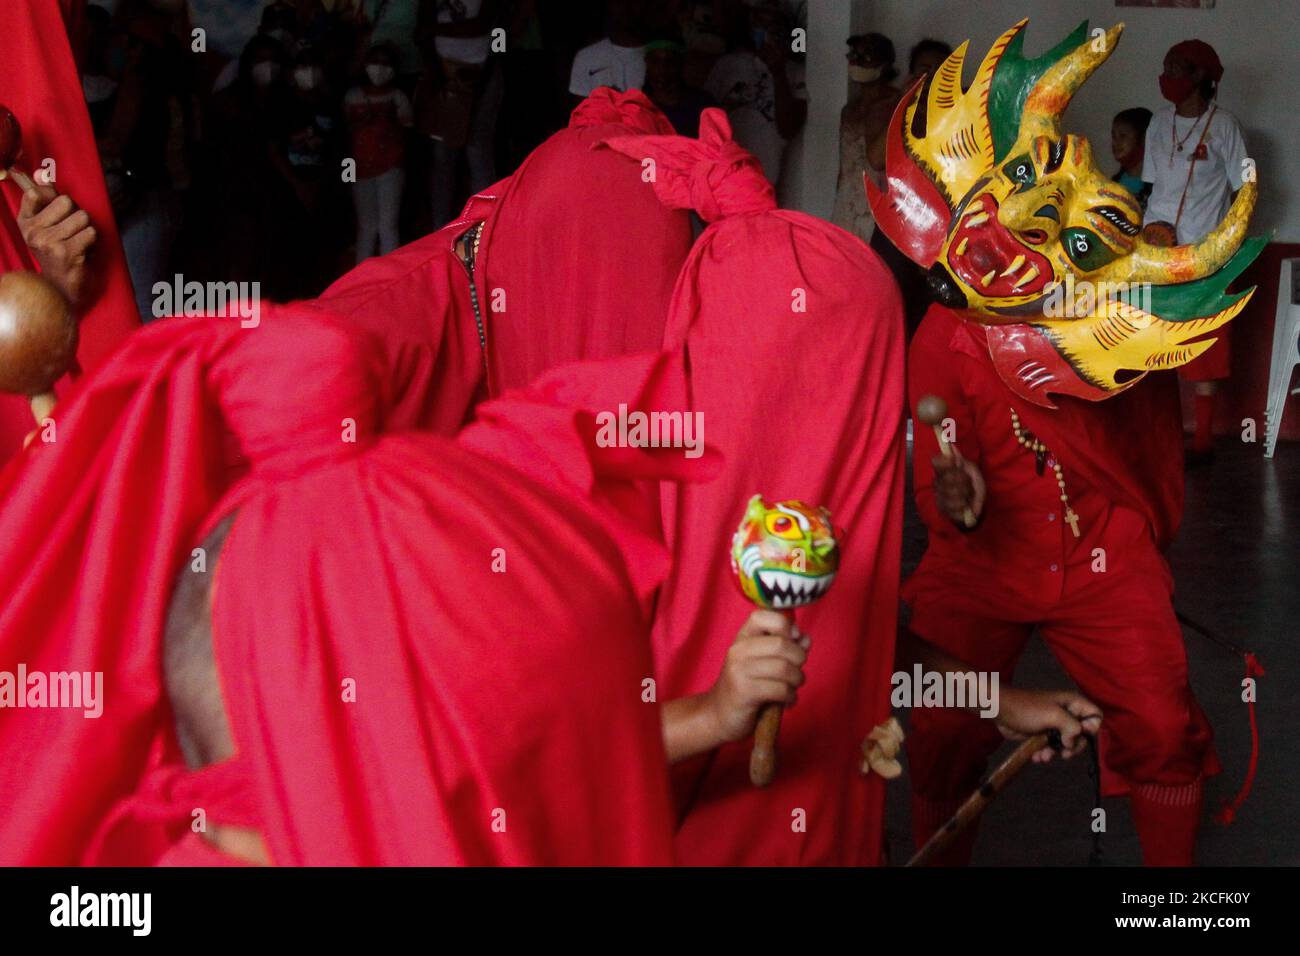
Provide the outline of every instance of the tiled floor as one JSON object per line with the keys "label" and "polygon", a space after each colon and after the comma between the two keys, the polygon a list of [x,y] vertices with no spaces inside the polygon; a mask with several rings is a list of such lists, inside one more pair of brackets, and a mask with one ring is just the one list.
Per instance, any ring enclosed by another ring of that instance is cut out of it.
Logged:
{"label": "tiled floor", "polygon": [[[1176,606],[1182,614],[1256,654],[1268,673],[1259,681],[1257,710],[1262,752],[1253,790],[1235,822],[1227,828],[1208,821],[1209,813],[1239,788],[1251,753],[1247,707],[1241,700],[1241,660],[1200,635],[1185,629],[1193,686],[1214,727],[1223,773],[1208,783],[1206,817],[1197,861],[1202,865],[1300,865],[1300,444],[1279,444],[1274,460],[1263,459],[1262,445],[1224,440],[1219,441],[1213,466],[1189,471],[1185,522],[1168,556],[1176,579]],[[1085,865],[1091,848],[1092,785],[1083,759],[1027,769],[984,815],[974,861],[981,865]],[[1139,864],[1140,853],[1124,799],[1105,800],[1108,826],[1103,838],[1103,862],[1113,865]],[[887,822],[894,862],[905,860],[912,851],[906,777],[893,784]],[[1041,642],[1035,638],[1018,674],[1018,685],[1046,687],[1068,685],[1062,671]],[[910,505],[904,545],[904,573],[914,566],[924,548],[924,532]]]}

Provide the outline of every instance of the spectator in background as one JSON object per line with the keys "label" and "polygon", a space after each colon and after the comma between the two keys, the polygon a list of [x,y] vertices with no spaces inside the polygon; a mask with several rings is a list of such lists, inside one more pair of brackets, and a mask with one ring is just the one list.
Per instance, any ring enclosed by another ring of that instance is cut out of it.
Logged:
{"label": "spectator in background", "polygon": [[264,281],[272,269],[272,262],[277,253],[274,214],[282,179],[272,161],[273,149],[289,113],[290,97],[285,84],[285,50],[267,34],[256,34],[240,56],[234,82],[213,100],[213,142],[221,153],[214,186],[220,194],[218,232],[223,240],[216,245],[226,257],[225,263],[213,263],[221,277],[239,282]]}
{"label": "spectator in background", "polygon": [[706,84],[706,91],[727,110],[736,141],[757,156],[769,181],[778,183],[786,145],[801,130],[807,118],[807,96],[804,65],[791,57],[791,32],[774,0],[758,0],[754,6],[739,12],[733,39],[737,48],[717,60]]}
{"label": "spectator in background", "polygon": [[421,21],[422,7],[438,0],[349,0],[353,4],[358,5],[364,22],[369,26],[362,38],[362,49],[371,49],[377,46],[387,46],[392,52],[394,73],[400,80],[398,85],[408,91],[412,90],[425,65],[417,40]]}
{"label": "spectator in background", "polygon": [[914,45],[909,56],[909,75],[900,87],[904,93],[919,80],[924,80],[925,84],[913,121],[913,131],[923,130],[927,111],[927,97],[931,77],[953,52],[951,45],[942,41],[926,38]]}
{"label": "spectator in background", "polygon": [[700,115],[703,109],[718,105],[707,93],[688,85],[685,78],[686,48],[683,42],[675,37],[662,37],[649,41],[645,48],[646,77],[644,91],[666,116],[678,134],[691,137],[698,137]]}
{"label": "spectator in background", "polygon": [[894,46],[888,38],[876,32],[849,37],[848,72],[853,91],[841,114],[839,176],[832,222],[868,242],[874,230],[874,221],[867,201],[863,175],[870,175],[878,184],[884,164],[884,134],[899,98],[899,91],[891,82],[897,75]]}
{"label": "spectator in background", "polygon": [[225,258],[213,264],[221,278],[236,281],[265,281],[269,265],[279,253],[275,210],[283,198],[284,180],[275,163],[276,146],[286,125],[292,100],[285,82],[286,58],[282,45],[268,35],[259,33],[249,41],[238,61],[236,79],[213,100],[215,133],[211,140],[220,151],[214,186],[219,193],[217,231],[222,238],[217,251]]}
{"label": "spectator in background", "polygon": [[646,32],[644,10],[645,0],[609,0],[609,31],[606,37],[578,51],[575,57],[570,77],[569,92],[579,99],[584,98],[597,88],[605,86],[622,91],[642,88],[645,80],[645,46]]}
{"label": "spectator in background", "polygon": [[448,223],[458,211],[466,191],[457,189],[459,160],[464,156],[468,169],[468,194],[472,195],[490,186],[496,180],[495,153],[495,132],[504,91],[504,75],[491,49],[492,39],[490,33],[500,12],[501,0],[432,0],[433,17],[422,21],[422,29],[432,32],[438,69],[419,86],[416,99],[421,131],[432,138],[433,154],[431,189],[434,230]]}
{"label": "spectator in background", "polygon": [[411,101],[396,85],[397,52],[389,45],[378,45],[368,50],[364,65],[364,80],[347,93],[344,101],[345,113],[351,136],[353,158],[356,162],[356,183],[352,185],[357,221],[356,263],[377,253],[383,256],[399,246],[399,217],[405,178],[405,135],[413,120]]}
{"label": "spectator in background", "polygon": [[313,47],[304,46],[295,58],[291,75],[291,103],[275,159],[290,188],[283,200],[283,253],[277,260],[278,280],[274,291],[279,299],[293,299],[317,296],[336,275],[343,264],[335,261],[339,245],[340,225],[348,219],[341,203],[339,169],[343,151],[341,140],[342,126],[338,97],[329,84],[321,55]]}
{"label": "spectator in background", "polygon": [[1145,210],[1152,186],[1142,179],[1144,161],[1146,133],[1153,114],[1149,109],[1135,107],[1120,112],[1112,119],[1111,146],[1113,157],[1120,166],[1113,178],[1136,198],[1141,206]]}
{"label": "spectator in background", "polygon": [[[1142,180],[1153,184],[1144,217],[1143,238],[1158,245],[1195,244],[1218,226],[1228,211],[1246,170],[1247,153],[1238,119],[1217,104],[1217,90],[1224,68],[1214,48],[1196,39],[1180,42],[1167,51],[1159,84],[1161,95],[1170,103],[1153,114],[1147,133]],[[1194,434],[1188,464],[1206,464],[1213,459],[1212,432],[1213,412],[1218,380],[1230,377],[1230,327],[1218,331],[1216,344],[1179,370],[1180,379],[1195,383]]]}
{"label": "spectator in background", "polygon": [[[171,252],[183,219],[183,191],[191,182],[188,168],[189,118],[192,98],[185,52],[174,31],[185,13],[163,10],[141,0],[122,0],[116,15],[125,54],[120,75],[111,89],[111,107],[103,100],[97,106],[101,122],[108,119],[99,143],[101,159],[120,229],[122,244],[142,320],[152,319],[153,286],[170,275]],[[119,48],[109,34],[109,57]],[[105,39],[100,21],[100,42]],[[101,83],[101,93],[110,89]]]}

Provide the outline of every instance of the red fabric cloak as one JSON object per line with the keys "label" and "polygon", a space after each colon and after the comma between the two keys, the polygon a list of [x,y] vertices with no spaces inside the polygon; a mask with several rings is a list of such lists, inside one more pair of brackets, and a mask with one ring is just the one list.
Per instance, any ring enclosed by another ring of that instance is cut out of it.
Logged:
{"label": "red fabric cloak", "polygon": [[[50,2],[6,4],[0,35],[0,100],[14,113],[22,126],[23,154],[17,166],[30,174],[49,158],[56,163],[55,189],[67,194],[88,213],[99,237],[88,261],[89,275],[81,317],[78,363],[85,371],[97,367],[139,322],[130,281],[100,165],[82,87],[68,37],[85,4],[79,0],[65,0],[61,5]],[[0,272],[37,268],[19,232],[16,219],[22,200],[21,190],[9,179],[0,189]],[[20,450],[23,439],[35,427],[28,401],[23,396],[0,395],[0,464]]]}
{"label": "red fabric cloak", "polygon": [[661,693],[671,699],[704,691],[716,680],[726,653],[751,607],[740,595],[727,562],[729,541],[750,495],[828,506],[844,535],[842,565],[827,597],[796,615],[813,642],[798,703],[783,719],[777,780],[761,791],[748,782],[748,739],[674,768],[682,820],[675,844],[680,863],[874,865],[880,862],[884,791],[881,779],[860,775],[861,742],[873,726],[887,719],[897,613],[903,486],[903,324],[900,297],[887,269],[867,246],[843,230],[804,214],[776,209],[772,191],[755,159],[734,143],[722,111],[705,110],[699,141],[676,137],[613,138],[608,145],[629,156],[655,158],[658,196],[674,208],[694,208],[711,224],[696,243],[676,285],[665,334],[669,346],[685,346],[691,371],[692,407],[703,414],[707,446],[719,450],[728,463],[719,479],[700,487],[663,486],[664,526],[675,564],[658,603],[653,635]]}
{"label": "red fabric cloak", "polygon": [[458,219],[439,230],[385,256],[369,258],[331,285],[320,297],[307,303],[380,338],[391,375],[382,385],[389,394],[388,423],[390,428],[417,428],[450,437],[471,418],[474,406],[487,396],[485,350],[479,336],[466,270],[454,248],[458,239],[476,223],[487,219],[506,183],[499,183],[471,199]]}
{"label": "red fabric cloak", "polygon": [[614,135],[672,133],[671,124],[639,90],[622,93],[601,87],[576,108],[569,126],[538,147],[510,178],[484,236],[482,257],[487,281],[480,294],[489,328],[492,395],[524,385],[558,364],[659,349],[674,282],[693,241],[688,214],[661,205],[643,180],[643,168],[594,145]]}
{"label": "red fabric cloak", "polygon": [[[642,93],[601,88],[578,105],[568,126],[534,151],[514,175],[472,198],[456,222],[391,254],[368,260],[333,284],[313,303],[382,338],[394,378],[384,386],[393,389],[392,424],[451,435],[471,417],[477,401],[524,385],[560,363],[659,349],[671,286],[692,240],[686,214],[663,208],[639,180],[639,170],[621,158],[591,151],[594,143],[614,133],[671,133],[671,125]],[[477,222],[483,222],[475,281],[482,325],[482,342],[465,269],[453,247],[457,239]]]}
{"label": "red fabric cloak", "polygon": [[[103,671],[102,716],[87,719],[79,709],[0,709],[0,864],[149,863],[190,830],[192,807],[212,807],[212,823],[245,823],[220,809],[246,806],[279,864],[662,864],[672,859],[670,802],[657,707],[642,702],[642,683],[651,673],[646,600],[666,569],[666,552],[654,536],[656,482],[708,471],[708,458],[690,462],[675,449],[605,449],[596,444],[595,413],[626,400],[634,409],[681,409],[686,399],[681,356],[658,356],[558,370],[531,392],[488,404],[460,440],[385,432],[384,353],[372,338],[300,307],[272,307],[255,330],[213,319],[173,319],[148,326],[56,409],[57,441],[32,445],[0,475],[0,539],[18,543],[0,554],[0,671]],[[181,768],[162,683],[161,632],[173,582],[206,532],[235,509],[237,516],[215,569],[214,647],[237,753],[227,781],[242,797],[197,786],[228,763],[188,776]],[[249,468],[231,487],[226,442],[233,441]]]}

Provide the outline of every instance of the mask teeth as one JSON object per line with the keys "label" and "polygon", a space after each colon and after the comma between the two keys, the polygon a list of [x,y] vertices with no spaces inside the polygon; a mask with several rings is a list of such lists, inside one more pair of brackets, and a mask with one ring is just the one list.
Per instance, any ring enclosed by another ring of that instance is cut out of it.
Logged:
{"label": "mask teeth", "polygon": [[1024,264],[1026,258],[1023,254],[1018,254],[1009,266],[1001,274],[1002,277],[1010,276],[1017,272]]}
{"label": "mask teeth", "polygon": [[981,211],[967,217],[964,224],[968,227],[975,227],[980,225],[987,221],[989,217],[987,213]]}
{"label": "mask teeth", "polygon": [[963,237],[960,241],[956,249],[956,254],[959,256],[963,255],[968,245],[968,237]]}
{"label": "mask teeth", "polygon": [[981,278],[981,286],[988,287],[996,276],[997,269],[990,270],[990,271]]}
{"label": "mask teeth", "polygon": [[1031,264],[1024,274],[1019,277],[1016,282],[1016,288],[1019,288],[1036,278],[1040,272],[1039,268],[1035,264]]}

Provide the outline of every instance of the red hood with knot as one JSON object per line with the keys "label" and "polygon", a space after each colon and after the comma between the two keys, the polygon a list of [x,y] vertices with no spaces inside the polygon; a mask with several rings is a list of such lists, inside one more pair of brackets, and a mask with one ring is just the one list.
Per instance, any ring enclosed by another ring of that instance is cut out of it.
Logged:
{"label": "red hood with knot", "polygon": [[639,90],[619,91],[609,87],[601,87],[595,90],[574,109],[568,125],[570,129],[577,129],[611,125],[623,126],[632,131],[649,134],[672,134],[674,130],[670,122],[645,94]]}
{"label": "red hood with knot", "polygon": [[702,111],[698,140],[675,135],[611,136],[601,144],[642,162],[643,178],[648,177],[660,201],[671,208],[693,210],[705,221],[711,223],[727,217],[776,209],[775,192],[756,158],[733,140],[731,127],[725,113],[716,107]]}
{"label": "red hood with knot", "polygon": [[[748,784],[749,740],[724,746],[708,760],[688,761],[673,768],[682,821],[675,844],[680,862],[698,865],[876,865],[880,860],[884,790],[880,778],[860,775],[861,741],[887,716],[897,609],[903,487],[903,330],[900,299],[891,275],[872,251],[856,237],[812,216],[776,208],[772,189],[754,158],[734,142],[724,114],[711,109],[703,114],[700,138],[613,136],[604,145],[639,162],[663,203],[692,209],[712,223],[698,239],[678,278],[665,329],[665,346],[684,349],[690,361],[692,406],[705,422],[708,444],[726,460],[722,473],[705,487],[661,486],[664,533],[673,553],[673,567],[657,605],[654,638],[661,693],[669,699],[703,692],[714,683],[737,631],[752,608],[737,590],[727,559],[730,540],[751,494],[827,506],[845,534],[837,581],[822,600],[797,612],[797,625],[813,637],[798,704],[782,720],[778,776],[765,791]],[[777,807],[805,808],[806,833],[773,816]]]}
{"label": "red hood with knot", "polygon": [[526,385],[551,368],[572,361],[607,358],[659,349],[675,279],[694,238],[688,214],[663,205],[643,178],[641,169],[621,156],[592,147],[612,137],[638,133],[671,133],[670,123],[641,92],[618,93],[602,87],[577,106],[569,127],[556,133],[530,154],[508,181],[488,219],[479,252],[478,291],[487,331],[490,393],[494,395]]}

